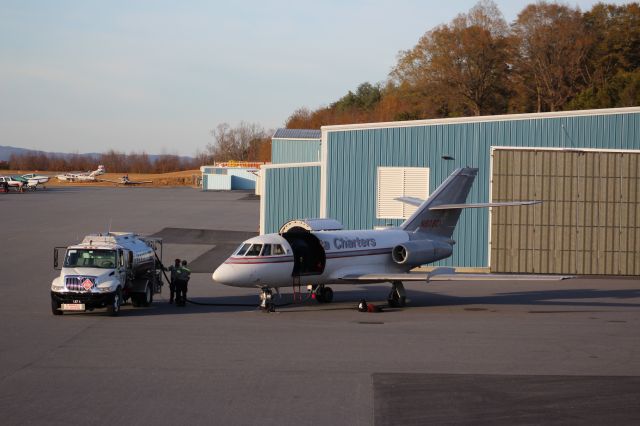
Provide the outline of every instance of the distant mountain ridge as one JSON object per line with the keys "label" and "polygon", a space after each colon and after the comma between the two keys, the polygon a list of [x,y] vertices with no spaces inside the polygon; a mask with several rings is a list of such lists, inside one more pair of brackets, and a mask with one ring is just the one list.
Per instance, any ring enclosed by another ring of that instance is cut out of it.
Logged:
{"label": "distant mountain ridge", "polygon": [[[79,154],[73,153],[51,152],[31,149],[0,145],[0,161],[8,161],[13,154],[18,155],[22,155],[32,153],[43,153],[47,155],[53,155],[63,157],[70,157],[75,155],[79,155],[83,157],[89,157],[97,160],[101,154],[99,153],[85,153]],[[158,154],[147,154],[151,162],[154,162],[163,155]],[[193,160],[195,157],[187,156],[177,156],[181,159],[188,160]]]}

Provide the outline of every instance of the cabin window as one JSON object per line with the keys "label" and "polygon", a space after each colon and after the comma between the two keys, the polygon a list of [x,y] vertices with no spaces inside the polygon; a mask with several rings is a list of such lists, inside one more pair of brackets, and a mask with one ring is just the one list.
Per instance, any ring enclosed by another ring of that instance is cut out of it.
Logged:
{"label": "cabin window", "polygon": [[271,244],[265,244],[262,250],[261,256],[271,256],[272,248]]}
{"label": "cabin window", "polygon": [[236,253],[237,256],[241,256],[244,255],[251,245],[249,244],[242,244],[239,248]]}
{"label": "cabin window", "polygon": [[272,251],[272,255],[284,255],[285,253],[285,252],[282,246],[278,244],[274,245],[273,246]]}
{"label": "cabin window", "polygon": [[246,252],[245,256],[259,256],[263,245],[261,244],[253,244],[250,249]]}

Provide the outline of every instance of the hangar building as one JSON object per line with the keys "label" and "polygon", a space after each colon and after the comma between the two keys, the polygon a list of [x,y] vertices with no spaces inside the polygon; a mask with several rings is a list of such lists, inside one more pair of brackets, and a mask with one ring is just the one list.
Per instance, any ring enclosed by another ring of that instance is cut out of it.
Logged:
{"label": "hangar building", "polygon": [[321,131],[281,129],[274,134],[272,144],[272,164],[263,167],[260,227],[262,233],[276,232],[289,220],[307,218],[332,218],[341,222],[345,229],[371,229],[398,225],[416,209],[393,199],[400,196],[411,196],[425,199],[456,167],[469,166],[480,168],[467,202],[540,200],[544,203],[535,206],[464,210],[454,236],[456,242],[453,256],[436,264],[464,268],[489,270],[493,272],[640,275],[640,126],[640,107],[394,122],[321,127]]}

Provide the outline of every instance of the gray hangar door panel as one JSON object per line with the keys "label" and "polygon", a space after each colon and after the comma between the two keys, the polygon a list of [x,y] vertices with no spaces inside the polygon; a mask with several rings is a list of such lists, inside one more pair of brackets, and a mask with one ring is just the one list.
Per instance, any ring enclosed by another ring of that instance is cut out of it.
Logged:
{"label": "gray hangar door panel", "polygon": [[492,272],[573,274],[640,275],[640,152],[568,151],[537,149],[494,149],[492,156],[492,201],[543,200],[542,204],[529,207],[513,207],[493,208],[491,214],[491,255],[490,264]]}

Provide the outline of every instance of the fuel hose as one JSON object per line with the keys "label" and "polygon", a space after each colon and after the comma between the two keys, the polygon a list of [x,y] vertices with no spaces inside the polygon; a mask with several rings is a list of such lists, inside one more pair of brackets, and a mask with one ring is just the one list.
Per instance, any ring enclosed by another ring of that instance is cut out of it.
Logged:
{"label": "fuel hose", "polygon": [[[237,307],[255,307],[260,306],[256,304],[238,303],[230,303],[208,302],[198,302],[187,298],[186,301],[187,302],[194,305],[205,306]],[[157,261],[161,267],[161,270],[165,278],[169,284],[170,280],[166,273],[166,269],[154,249],[154,255]],[[275,307],[284,307],[308,301],[311,296],[309,295],[305,299],[298,302],[290,302],[282,304],[274,304]]]}

